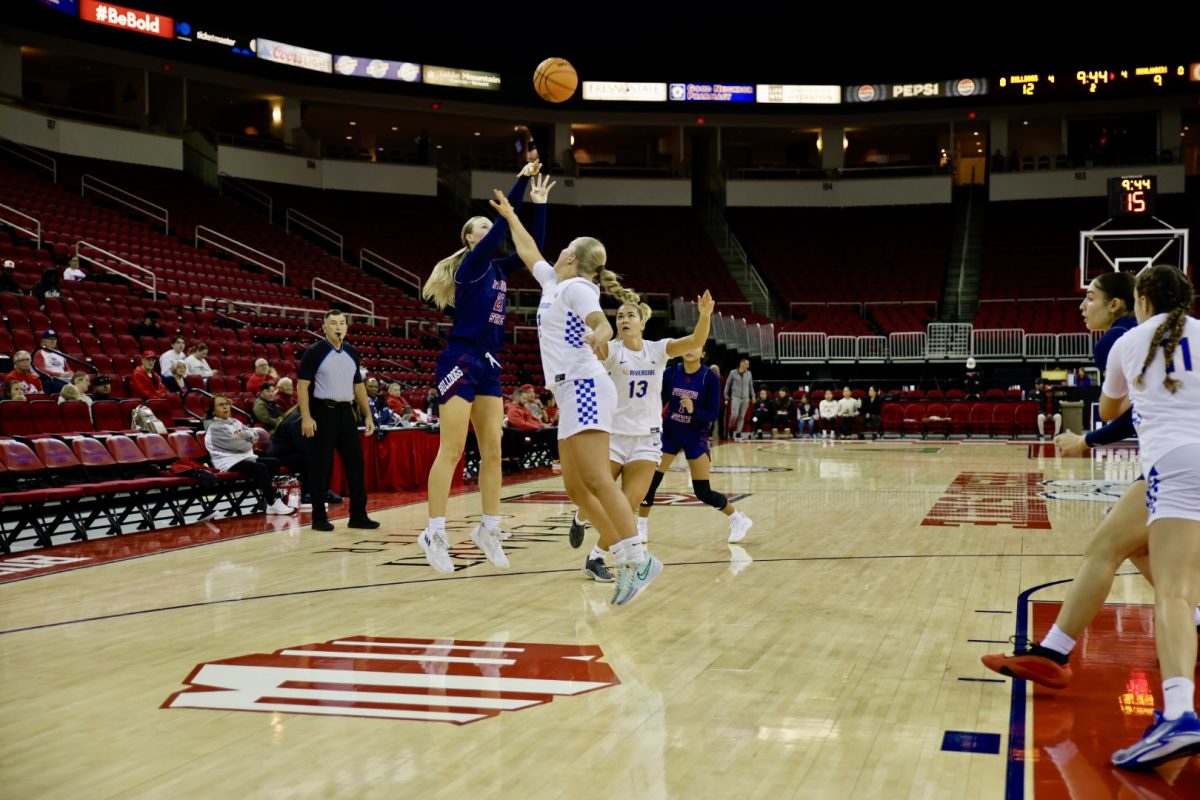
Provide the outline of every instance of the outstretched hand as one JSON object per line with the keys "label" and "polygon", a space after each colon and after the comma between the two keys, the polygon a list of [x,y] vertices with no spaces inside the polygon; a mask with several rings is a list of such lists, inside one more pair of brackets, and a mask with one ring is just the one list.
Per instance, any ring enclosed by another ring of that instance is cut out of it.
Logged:
{"label": "outstretched hand", "polygon": [[550,176],[539,174],[532,179],[530,193],[531,202],[538,204],[543,204],[547,202],[549,192],[556,185],[556,181],[551,181]]}
{"label": "outstretched hand", "polygon": [[700,313],[704,315],[711,315],[715,307],[715,302],[709,290],[705,290],[704,294],[697,297],[697,304]]}
{"label": "outstretched hand", "polygon": [[518,177],[531,177],[540,173],[541,163],[539,159],[534,159],[534,160],[526,163],[518,174]]}
{"label": "outstretched hand", "polygon": [[494,199],[489,200],[490,205],[502,216],[510,220],[515,214],[513,207],[509,202],[505,194],[500,189],[494,189]]}
{"label": "outstretched hand", "polygon": [[1080,456],[1086,454],[1090,449],[1086,442],[1085,437],[1070,431],[1065,431],[1055,438],[1055,443],[1061,451],[1063,455],[1070,456]]}

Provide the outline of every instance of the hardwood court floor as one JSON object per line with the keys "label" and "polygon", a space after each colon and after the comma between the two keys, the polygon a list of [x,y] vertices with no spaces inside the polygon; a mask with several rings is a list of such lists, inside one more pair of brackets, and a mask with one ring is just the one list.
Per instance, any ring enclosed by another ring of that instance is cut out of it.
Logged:
{"label": "hardwood court floor", "polygon": [[[756,523],[739,549],[726,544],[726,519],[707,507],[661,504],[651,517],[651,549],[668,564],[663,576],[630,607],[610,607],[611,586],[589,582],[578,572],[586,550],[571,550],[556,476],[505,488],[510,571],[492,568],[467,539],[478,496],[452,497],[449,511],[459,571],[446,577],[429,570],[414,540],[425,519],[423,503],[374,512],[380,531],[319,533],[290,523],[281,530],[0,584],[1,795],[16,798],[441,798],[1011,798],[1056,796],[1054,780],[1034,782],[1031,761],[1046,757],[1024,743],[1033,693],[1015,705],[1012,683],[983,669],[979,654],[1008,647],[1022,591],[1072,577],[1089,534],[1109,506],[1096,495],[1137,476],[1135,462],[1056,459],[1030,444],[756,442],[716,447],[714,487],[732,494]],[[1153,596],[1139,576],[1118,577],[1110,603],[1149,603]],[[681,503],[690,489],[685,472],[671,472],[659,497]],[[1052,491],[1088,499],[1040,499],[1040,479],[1068,481]],[[1147,783],[1162,797],[1182,796],[1152,772]],[[1037,601],[1062,600],[1066,583],[1039,590]],[[1193,779],[1200,759],[1183,768]]]}

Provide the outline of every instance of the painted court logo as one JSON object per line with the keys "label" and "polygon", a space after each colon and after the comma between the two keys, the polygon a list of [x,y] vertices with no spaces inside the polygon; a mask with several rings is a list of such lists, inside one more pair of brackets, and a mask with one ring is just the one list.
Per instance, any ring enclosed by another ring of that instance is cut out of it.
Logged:
{"label": "painted court logo", "polygon": [[1043,498],[1053,500],[1076,500],[1093,502],[1116,503],[1129,486],[1129,482],[1088,479],[1082,480],[1048,480],[1042,482],[1043,490],[1038,494]]}
{"label": "painted court logo", "polygon": [[551,702],[557,696],[574,696],[621,683],[597,646],[357,636],[279,650],[272,654],[252,654],[197,665],[184,682],[190,687],[170,696],[161,707],[296,713],[440,722],[462,725]]}
{"label": "painted court logo", "polygon": [[[565,491],[535,491],[519,495],[501,498],[506,503],[548,504],[569,504],[573,503]],[[656,495],[655,505],[699,507],[708,507],[692,494],[660,491]],[[725,495],[730,503],[735,503],[751,495],[747,493],[733,493]]]}

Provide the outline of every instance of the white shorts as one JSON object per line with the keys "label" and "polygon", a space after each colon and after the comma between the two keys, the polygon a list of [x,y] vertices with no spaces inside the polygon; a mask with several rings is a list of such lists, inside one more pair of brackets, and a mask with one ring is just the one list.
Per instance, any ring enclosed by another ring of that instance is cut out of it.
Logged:
{"label": "white shorts", "polygon": [[1146,501],[1150,524],[1159,519],[1184,519],[1200,522],[1200,444],[1190,443],[1171,450],[1152,467],[1147,475]]}
{"label": "white shorts", "polygon": [[610,461],[621,465],[625,465],[637,461],[648,461],[657,464],[661,461],[661,438],[660,434],[638,435],[630,435],[612,434],[610,441]]}
{"label": "white shorts", "polygon": [[553,390],[560,410],[558,424],[558,439],[562,440],[583,431],[598,430],[611,433],[613,412],[617,402],[615,387],[610,377],[606,374],[593,378],[569,380],[558,383]]}

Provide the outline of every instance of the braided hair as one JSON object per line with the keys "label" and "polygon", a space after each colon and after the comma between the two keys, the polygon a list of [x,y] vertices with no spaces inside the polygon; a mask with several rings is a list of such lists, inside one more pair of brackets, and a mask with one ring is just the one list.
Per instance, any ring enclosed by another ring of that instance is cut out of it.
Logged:
{"label": "braided hair", "polygon": [[1145,298],[1156,313],[1166,313],[1167,317],[1155,330],[1148,352],[1135,382],[1138,389],[1143,388],[1145,370],[1153,363],[1160,347],[1164,350],[1167,373],[1164,378],[1164,387],[1174,395],[1181,383],[1177,378],[1172,377],[1170,368],[1193,301],[1194,290],[1187,276],[1176,267],[1167,265],[1155,265],[1143,270],[1137,278],[1136,285],[1137,295]]}

